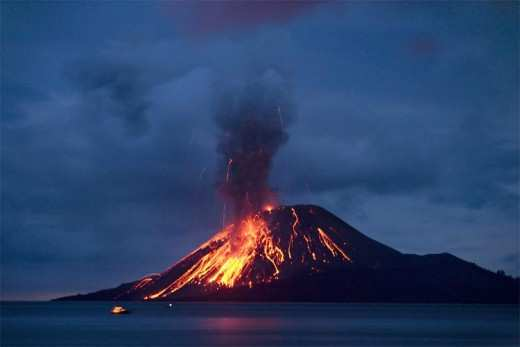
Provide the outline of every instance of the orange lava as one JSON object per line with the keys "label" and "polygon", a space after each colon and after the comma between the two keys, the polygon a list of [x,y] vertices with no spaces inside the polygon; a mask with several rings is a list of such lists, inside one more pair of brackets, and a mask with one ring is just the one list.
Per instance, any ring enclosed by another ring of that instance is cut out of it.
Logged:
{"label": "orange lava", "polygon": [[294,222],[292,225],[292,232],[290,236],[288,248],[288,255],[289,259],[292,259],[292,255],[291,253],[294,240],[298,235],[296,228],[299,222],[299,218],[294,208],[291,208],[291,212],[293,217],[294,217]]}
{"label": "orange lava", "polygon": [[330,238],[322,229],[318,227],[317,229],[318,231],[320,240],[323,245],[327,247],[334,257],[336,254],[340,254],[345,260],[351,261],[351,258],[335,243]]}
{"label": "orange lava", "polygon": [[[294,257],[301,259],[301,264],[307,264],[306,259],[328,263],[335,258],[339,261],[351,262],[351,260],[346,251],[336,244],[323,228],[298,230],[300,223],[299,217],[295,209],[291,208],[293,220],[291,234],[283,240],[278,236],[274,236],[263,216],[269,216],[272,210],[267,210],[269,214],[261,213],[250,216],[238,223],[230,225],[224,228],[213,237],[181,260],[177,264],[189,259],[193,259],[182,274],[172,281],[144,298],[148,300],[165,298],[187,286],[196,286],[221,288],[242,287],[251,288],[260,283],[267,283],[280,278],[285,262]],[[152,284],[158,276],[147,276],[134,285],[135,290]],[[204,255],[191,258],[197,251]],[[298,250],[297,254],[293,253]]]}
{"label": "orange lava", "polygon": [[[232,225],[226,228],[209,241],[199,247],[199,249],[210,247],[212,243],[223,242],[221,246],[214,249],[201,258],[175,281],[163,289],[149,296],[150,300],[171,295],[189,283],[198,284],[214,284],[225,287],[234,287],[239,280],[246,277],[255,256],[260,255],[269,261],[272,266],[272,278],[276,277],[279,273],[278,265],[284,261],[284,253],[274,242],[264,220],[259,215],[247,218],[241,222],[237,229]],[[252,286],[248,280],[247,285]]]}

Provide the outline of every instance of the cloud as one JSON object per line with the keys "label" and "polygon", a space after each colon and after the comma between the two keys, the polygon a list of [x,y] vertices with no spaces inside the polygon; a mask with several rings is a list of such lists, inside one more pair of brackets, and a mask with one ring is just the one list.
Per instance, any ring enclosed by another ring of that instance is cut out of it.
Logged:
{"label": "cloud", "polygon": [[109,116],[120,118],[126,128],[127,134],[132,135],[139,136],[146,132],[149,125],[146,112],[147,113],[149,106],[148,101],[144,99],[145,89],[144,82],[138,67],[122,62],[100,61],[98,62],[87,62],[72,64],[68,67],[68,75],[70,80],[76,85],[83,96],[90,104],[97,105],[97,109],[93,111],[98,113],[97,117]]}
{"label": "cloud", "polygon": [[[398,194],[426,196],[433,202],[477,209],[487,207],[496,208],[514,217],[520,194],[514,188],[518,183],[519,151],[518,140],[501,131],[491,131],[496,120],[485,112],[479,117],[465,115],[436,105],[416,102],[404,103],[373,97],[369,100],[344,93],[322,93],[314,91],[300,97],[300,121],[296,126],[295,135],[279,162],[292,164],[277,165],[275,176],[279,174],[278,185],[289,194],[302,194],[310,188],[313,192],[360,191],[383,195],[393,195]],[[518,121],[509,117],[510,126],[514,128]],[[315,116],[327,114],[327,120]],[[504,115],[502,121],[506,120],[509,115]],[[340,126],[338,121],[344,119]]]}
{"label": "cloud", "polygon": [[[121,67],[109,61],[105,64],[81,65],[81,72],[66,91],[50,93],[40,100],[25,101],[16,107],[18,117],[13,117],[2,122],[2,216],[2,263],[10,268],[25,264],[32,267],[50,264],[85,262],[94,267],[121,257],[142,257],[148,250],[136,246],[148,239],[147,245],[171,254],[171,259],[154,267],[162,266],[182,255],[182,242],[191,246],[205,237],[218,217],[213,188],[213,174],[214,142],[209,108],[211,97],[211,75],[204,69],[187,70],[181,75],[145,83],[136,77],[147,73],[146,66],[138,65]],[[138,267],[126,269],[136,277],[151,269],[149,257]],[[131,115],[135,112],[144,118],[145,112],[139,113],[145,103],[147,126]],[[184,239],[172,253],[168,246],[178,238]],[[199,175],[203,169],[207,172],[205,176]],[[91,72],[98,69],[104,74]],[[129,128],[137,131],[129,134]]]}
{"label": "cloud", "polygon": [[236,30],[242,31],[255,28],[265,24],[275,24],[284,23],[297,16],[321,4],[325,3],[325,1],[283,1],[279,2],[269,1],[264,2],[258,1],[249,2],[235,1],[228,1],[224,2],[206,2],[180,3],[170,4],[166,6],[166,10],[174,19],[176,24],[182,31],[195,36],[203,36],[225,32],[230,32]]}

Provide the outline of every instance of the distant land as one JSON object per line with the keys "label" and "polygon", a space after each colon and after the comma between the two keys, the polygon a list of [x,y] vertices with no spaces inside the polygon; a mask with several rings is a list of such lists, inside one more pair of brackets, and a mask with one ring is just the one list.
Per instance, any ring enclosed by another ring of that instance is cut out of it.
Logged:
{"label": "distant land", "polygon": [[423,303],[466,303],[519,304],[519,280],[499,272],[495,273],[447,253],[423,255],[405,254],[371,239],[323,208],[311,205],[296,205],[269,208],[224,229],[168,269],[159,274],[154,274],[120,286],[91,293],[64,297],[56,300],[138,300],[197,301],[246,301],[265,302],[269,301]]}

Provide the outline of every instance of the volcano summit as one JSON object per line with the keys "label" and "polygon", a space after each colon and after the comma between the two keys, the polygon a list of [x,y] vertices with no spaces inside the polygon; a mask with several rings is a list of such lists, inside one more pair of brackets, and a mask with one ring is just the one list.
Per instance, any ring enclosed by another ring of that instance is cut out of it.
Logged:
{"label": "volcano summit", "polygon": [[330,301],[353,302],[446,302],[481,303],[518,303],[518,279],[494,273],[446,253],[420,256],[402,253],[367,237],[329,212],[319,207],[310,205],[296,205],[268,209],[244,218],[238,222],[227,226],[167,270],[118,287],[84,295],[65,297],[60,300],[184,300],[213,301],[222,300],[245,301]]}

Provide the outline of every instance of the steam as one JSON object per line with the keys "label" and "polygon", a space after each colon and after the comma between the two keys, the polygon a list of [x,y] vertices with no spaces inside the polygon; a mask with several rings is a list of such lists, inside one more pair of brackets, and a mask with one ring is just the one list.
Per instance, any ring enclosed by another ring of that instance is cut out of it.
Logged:
{"label": "steam", "polygon": [[226,90],[219,96],[215,119],[219,130],[218,139],[218,147],[221,177],[220,190],[233,217],[240,218],[259,210],[267,203],[272,203],[276,198],[268,183],[269,175],[273,158],[281,146],[287,142],[289,136],[286,129],[293,120],[293,109],[286,81],[275,70],[268,70],[261,76],[239,87]]}

